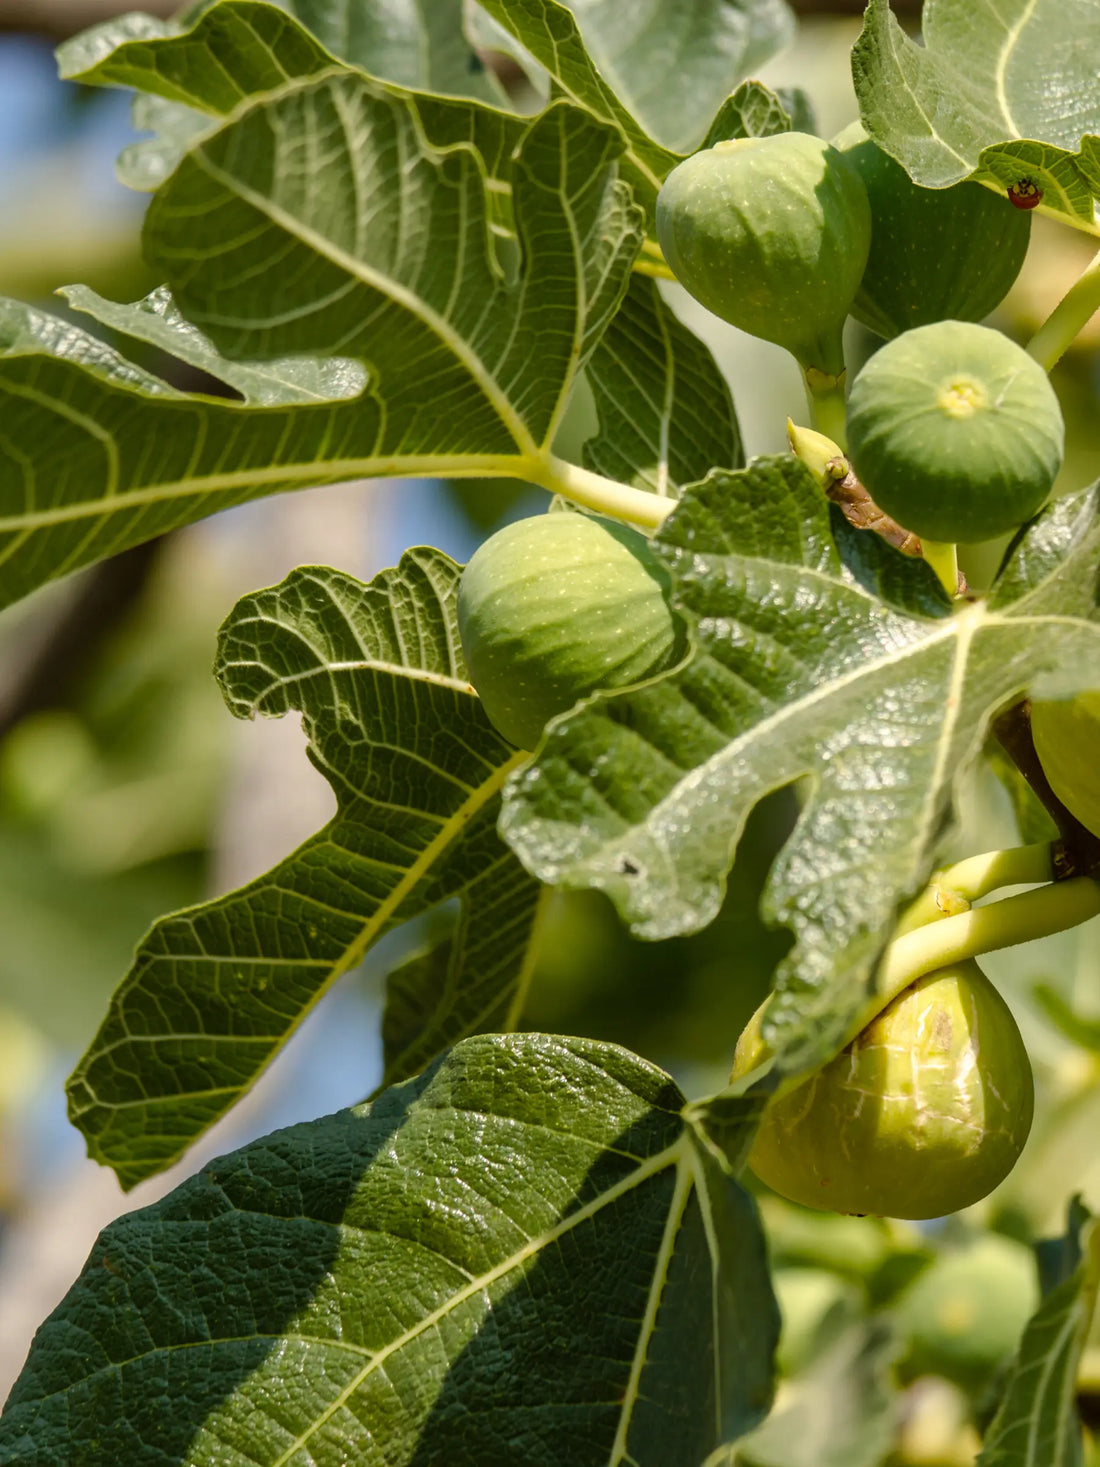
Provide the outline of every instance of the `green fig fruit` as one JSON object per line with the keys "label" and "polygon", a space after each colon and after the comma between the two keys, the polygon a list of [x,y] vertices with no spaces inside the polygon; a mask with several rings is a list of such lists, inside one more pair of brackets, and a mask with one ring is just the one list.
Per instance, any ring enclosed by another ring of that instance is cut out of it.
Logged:
{"label": "green fig fruit", "polygon": [[[830,1063],[769,1106],[748,1161],[758,1178],[787,1199],[818,1209],[915,1219],[943,1216],[979,1201],[1010,1172],[1028,1135],[1033,1112],[1033,1079],[1026,1049],[1007,1004],[973,961],[965,961],[923,977],[901,993]],[[759,1062],[763,1049],[758,1026],[751,1023],[737,1049],[733,1075],[745,1074]]]}
{"label": "green fig fruit", "polygon": [[975,543],[1015,529],[1037,511],[1051,490],[1064,453],[1064,428],[1058,400],[1041,365],[1003,334],[971,322],[943,321],[904,332],[873,355],[854,380],[848,402],[848,452],[856,474],[880,508],[913,533],[932,541]]}
{"label": "green fig fruit", "polygon": [[1094,835],[1100,838],[1100,691],[1082,694],[1069,701],[1033,701],[1031,713],[1031,726],[1037,755],[1053,791],[1070,812]]}
{"label": "green fig fruit", "polygon": [[1031,215],[1016,208],[1002,195],[968,180],[940,190],[917,186],[902,167],[872,140],[857,121],[835,138],[834,146],[861,177],[870,201],[872,224],[869,258],[851,310],[853,317],[887,339],[913,328],[943,320],[980,321],[999,305],[1018,275],[1030,241]]}
{"label": "green fig fruit", "polygon": [[493,535],[475,552],[460,578],[457,606],[459,633],[471,679],[495,728],[519,747],[533,750],[547,721],[597,690],[622,687],[641,680],[672,664],[684,651],[684,629],[668,603],[669,578],[642,535],[619,524],[572,512],[555,512],[518,520]]}
{"label": "green fig fruit", "polygon": [[986,1234],[965,1247],[942,1253],[905,1291],[895,1304],[894,1317],[899,1333],[908,1343],[902,1371],[909,1378],[925,1374],[940,1374],[969,1390],[980,1391],[1017,1347],[1025,1325],[1039,1302],[1038,1274],[1033,1252],[1023,1244],[995,1234]]}
{"label": "green fig fruit", "polygon": [[844,371],[841,331],[864,270],[871,234],[870,210],[861,180],[831,145],[807,134],[792,132],[768,137],[723,141],[684,160],[667,176],[657,200],[657,234],[667,264],[686,289],[713,313],[747,332],[788,349],[804,367],[838,378]]}

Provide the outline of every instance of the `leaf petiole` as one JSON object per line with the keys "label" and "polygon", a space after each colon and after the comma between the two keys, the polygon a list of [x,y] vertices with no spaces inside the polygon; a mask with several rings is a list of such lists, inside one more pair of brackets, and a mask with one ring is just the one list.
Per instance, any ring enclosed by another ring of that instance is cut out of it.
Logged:
{"label": "leaf petiole", "polygon": [[922,552],[925,559],[933,569],[948,595],[953,598],[959,593],[959,576],[956,543],[933,541],[922,537]]}
{"label": "leaf petiole", "polygon": [[1047,372],[1051,370],[1100,307],[1100,252],[1089,264],[1028,342],[1026,350]]}
{"label": "leaf petiole", "polygon": [[675,506],[675,500],[610,479],[548,453],[537,459],[526,461],[518,471],[520,476],[582,507],[632,524],[649,531],[659,528]]}

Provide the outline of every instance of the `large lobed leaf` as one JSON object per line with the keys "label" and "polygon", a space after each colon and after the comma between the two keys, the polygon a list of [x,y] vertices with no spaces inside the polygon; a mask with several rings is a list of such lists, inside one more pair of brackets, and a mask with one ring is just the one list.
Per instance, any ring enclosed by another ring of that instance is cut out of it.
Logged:
{"label": "large lobed leaf", "polygon": [[767,1410],[778,1321],[755,1206],[681,1116],[683,1099],[667,1075],[613,1045],[536,1035],[468,1039],[419,1078],[385,1092],[375,1103],[282,1131],[212,1163],[165,1199],[115,1223],[100,1237],[81,1277],[41,1329],[0,1422],[0,1463],[55,1467],[105,1467],[140,1462],[152,1467],[372,1467],[510,1464],[526,1467],[687,1467],[752,1427]]}
{"label": "large lobed leaf", "polygon": [[888,0],[869,0],[862,33],[852,53],[852,69],[863,121],[874,140],[903,165],[918,184],[942,188],[970,176],[1005,190],[1029,176],[1043,191],[1042,210],[1096,233],[1096,202],[1100,194],[1100,82],[1095,60],[1100,51],[1100,9],[1090,0],[1006,0],[996,6],[975,6],[971,0],[925,0],[922,16],[923,46],[910,39],[893,16]]}
{"label": "large lobed leaf", "polygon": [[321,568],[298,568],[279,586],[244,598],[223,627],[217,669],[227,701],[238,717],[301,711],[312,760],[333,786],[339,810],[327,827],[265,875],[236,892],[159,921],[142,944],[98,1034],[69,1082],[70,1112],[95,1157],[113,1167],[126,1187],[169,1164],[251,1084],[330,985],[393,926],[448,899],[462,904],[457,930],[442,950],[397,973],[386,1022],[386,1080],[414,1074],[443,1048],[469,1033],[515,1025],[539,890],[495,833],[501,783],[522,758],[494,733],[467,681],[454,621],[458,568],[438,551],[418,550],[366,587],[350,577]]}
{"label": "large lobed leaf", "polygon": [[[464,143],[435,147],[409,97],[349,73],[302,85],[248,109],[197,145],[156,197],[146,225],[147,250],[165,270],[177,309],[202,333],[207,370],[220,370],[211,352],[254,362],[303,354],[363,363],[370,383],[355,400],[249,409],[166,392],[134,369],[126,380],[114,354],[72,328],[57,328],[65,350],[57,356],[42,330],[13,329],[0,369],[0,605],[12,601],[42,582],[169,529],[263,494],[356,476],[532,473],[561,418],[579,372],[621,300],[639,241],[639,218],[616,179],[617,136],[574,108],[558,103],[528,127],[513,165],[513,212],[525,251],[514,277],[505,278],[491,245],[484,173],[479,154]],[[138,307],[112,325],[149,337],[150,312]],[[316,365],[312,374],[347,389],[340,364]],[[181,356],[194,350],[194,339],[181,332]],[[280,281],[277,311],[272,304],[272,270]],[[79,304],[107,315],[86,293]]]}
{"label": "large lobed leaf", "polygon": [[[377,0],[282,0],[286,10],[260,0],[218,0],[181,25],[138,14],[111,21],[69,42],[59,53],[63,75],[90,84],[128,86],[156,97],[167,111],[140,118],[159,135],[126,151],[122,166],[125,179],[142,188],[165,178],[194,137],[196,116],[224,117],[245,100],[345,65],[410,89],[423,113],[440,113],[434,92],[501,104],[501,89],[485,74],[462,35],[458,0],[428,6],[421,0],[384,4]],[[547,70],[559,92],[620,132],[626,143],[624,174],[650,216],[660,182],[682,154],[696,148],[714,114],[737,82],[790,39],[794,20],[785,0],[694,0],[674,6],[649,3],[627,16],[613,0],[487,0],[478,14]],[[486,108],[471,113],[477,128],[497,137],[476,139],[492,172],[502,137],[517,137],[522,120]]]}
{"label": "large lobed leaf", "polygon": [[959,771],[978,750],[993,711],[1055,672],[1065,693],[1100,681],[1100,624],[1092,620],[1100,541],[1095,489],[1058,502],[1022,537],[991,601],[952,609],[925,563],[904,558],[872,533],[853,529],[826,501],[801,463],[791,458],[755,460],[745,471],[714,473],[684,495],[655,541],[672,574],[675,601],[694,629],[696,655],[677,671],[639,689],[598,698],[551,723],[534,763],[515,771],[505,792],[502,831],[529,868],[548,883],[598,887],[609,895],[637,934],[656,939],[698,929],[713,919],[745,818],[759,798],[779,786],[804,779],[805,799],[798,827],[773,868],[765,895],[766,914],[793,929],[797,943],[779,971],[770,1035],[792,1066],[819,1062],[831,1053],[862,997],[901,900],[920,887],[932,867]]}

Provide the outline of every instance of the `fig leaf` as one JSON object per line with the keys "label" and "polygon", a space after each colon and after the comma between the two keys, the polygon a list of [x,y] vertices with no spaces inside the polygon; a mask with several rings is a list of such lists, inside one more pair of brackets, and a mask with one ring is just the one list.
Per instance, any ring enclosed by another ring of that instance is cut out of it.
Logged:
{"label": "fig leaf", "polygon": [[1100,195],[1100,82],[1094,58],[1100,51],[1100,11],[1091,0],[1010,0],[996,7],[976,6],[969,0],[924,0],[921,45],[908,37],[894,16],[888,0],[869,0],[861,34],[852,52],[852,71],[863,123],[871,137],[921,185],[940,189],[972,176],[1007,194],[1026,179],[1043,196],[1033,202],[1070,224],[1096,234],[1095,204]]}
{"label": "fig leaf", "polygon": [[954,610],[925,563],[902,556],[871,532],[855,530],[827,502],[804,465],[788,457],[756,460],[741,472],[715,472],[685,493],[654,541],[673,578],[673,601],[693,632],[695,657],[650,687],[605,696],[555,722],[535,760],[507,783],[501,829],[529,868],[547,882],[604,890],[636,933],[652,940],[704,927],[719,909],[725,877],[749,810],[771,789],[805,779],[801,821],[772,869],[763,903],[767,917],[792,929],[798,941],[780,969],[768,1037],[792,1069],[831,1057],[856,1010],[901,901],[921,887],[933,869],[958,778],[978,752],[991,712],[1054,671],[1078,688],[1100,685],[1100,634],[1094,598],[1100,550],[1096,489],[1057,500],[1018,538],[988,602]]}

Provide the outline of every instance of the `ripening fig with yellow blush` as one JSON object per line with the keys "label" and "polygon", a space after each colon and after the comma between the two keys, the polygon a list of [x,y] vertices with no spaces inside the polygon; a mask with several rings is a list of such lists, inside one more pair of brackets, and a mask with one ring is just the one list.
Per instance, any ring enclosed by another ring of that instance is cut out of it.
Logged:
{"label": "ripening fig with yellow blush", "polygon": [[[1032,1071],[1020,1032],[1003,998],[971,959],[926,975],[904,990],[832,1061],[768,1107],[748,1161],[753,1173],[780,1195],[807,1206],[840,1212],[920,1219],[947,1215],[982,1199],[1010,1173],[1030,1131],[1034,1103]],[[754,1068],[766,1052],[754,1020],[738,1044],[733,1073],[736,1078]]]}

